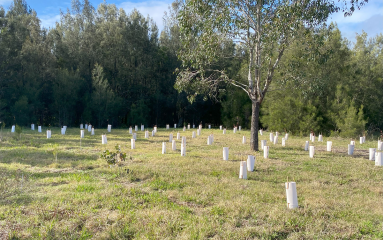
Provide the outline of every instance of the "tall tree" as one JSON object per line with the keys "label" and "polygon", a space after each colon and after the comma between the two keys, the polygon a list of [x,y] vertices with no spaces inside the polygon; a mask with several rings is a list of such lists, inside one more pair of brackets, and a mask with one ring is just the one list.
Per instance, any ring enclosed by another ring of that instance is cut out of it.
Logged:
{"label": "tall tree", "polygon": [[[252,103],[251,138],[251,149],[258,151],[258,126],[260,105],[263,101],[273,79],[274,73],[285,51],[293,39],[304,29],[316,28],[325,22],[330,14],[339,10],[334,1],[328,0],[260,0],[256,1],[234,0],[186,0],[178,17],[183,47],[179,52],[179,56],[183,63],[184,70],[180,70],[175,87],[180,91],[184,90],[188,91],[192,101],[195,94],[206,94],[211,96],[217,93],[222,81],[240,88],[248,95]],[[244,45],[248,52],[248,74],[247,79],[238,80],[230,77],[225,70],[216,68],[217,59],[231,56],[225,56],[221,50],[225,39],[230,39],[240,45]],[[352,1],[350,12],[354,11],[354,3],[358,6],[364,2]]]}
{"label": "tall tree", "polygon": [[93,86],[94,88],[92,102],[94,103],[92,107],[97,116],[98,126],[99,127],[101,126],[102,122],[106,120],[108,116],[108,110],[109,112],[108,106],[110,105],[110,101],[113,97],[113,93],[111,90],[107,79],[104,78],[103,68],[98,64],[95,64],[94,68],[92,72]]}

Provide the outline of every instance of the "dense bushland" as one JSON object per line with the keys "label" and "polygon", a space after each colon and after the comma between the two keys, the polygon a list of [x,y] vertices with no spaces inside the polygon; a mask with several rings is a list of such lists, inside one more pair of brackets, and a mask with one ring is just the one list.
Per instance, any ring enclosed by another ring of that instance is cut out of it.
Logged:
{"label": "dense bushland", "polygon": [[[236,123],[250,128],[251,104],[243,92],[224,85],[220,86],[219,94],[212,98],[197,96],[193,104],[189,103],[184,93],[178,93],[174,88],[177,70],[181,65],[176,55],[180,47],[178,26],[176,19],[178,6],[176,1],[165,18],[165,27],[160,34],[155,22],[136,11],[128,13],[112,4],[102,3],[96,9],[87,1],[73,1],[71,10],[61,15],[60,20],[53,29],[42,29],[38,15],[23,0],[15,0],[8,11],[0,7],[0,120],[8,126],[13,124],[26,125],[33,123],[56,126],[64,125],[73,126],[88,122],[100,128],[109,123],[115,126],[128,126],[133,124],[158,125],[208,122],[216,125],[221,124],[230,127]],[[383,38],[382,34],[369,39],[365,33],[358,34],[354,45],[344,39],[335,25],[322,27],[318,32],[303,33],[285,53],[261,110],[261,126],[275,130],[306,134],[310,131],[320,131],[327,135],[352,136],[379,132],[383,127],[383,107],[380,103],[383,93]],[[220,60],[215,68],[224,70],[231,76],[240,80],[246,79],[248,50],[227,40],[221,51],[231,51],[233,58]]]}

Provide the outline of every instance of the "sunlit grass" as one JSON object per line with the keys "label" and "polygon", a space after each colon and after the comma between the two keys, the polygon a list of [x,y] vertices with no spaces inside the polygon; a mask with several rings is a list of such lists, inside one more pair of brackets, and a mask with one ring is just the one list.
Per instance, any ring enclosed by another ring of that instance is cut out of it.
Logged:
{"label": "sunlit grass", "polygon": [[[96,130],[93,137],[86,130],[80,146],[80,129],[68,129],[66,135],[60,135],[60,129],[52,128],[52,139],[47,139],[45,133],[27,130],[22,133],[21,140],[7,130],[3,132],[3,140],[0,145],[0,235],[23,239],[201,239],[209,238],[220,239],[378,239],[383,239],[383,168],[374,166],[374,162],[368,160],[368,147],[377,147],[377,140],[371,140],[362,145],[357,142],[354,156],[347,156],[347,145],[350,139],[333,139],[333,152],[326,152],[326,140],[309,144],[315,146],[315,158],[310,160],[308,152],[303,150],[306,138],[290,136],[285,147],[281,147],[281,136],[277,145],[269,144],[269,133],[265,132],[259,139],[267,139],[270,150],[270,159],[263,159],[263,153],[251,153],[248,144],[242,144],[242,135],[250,139],[250,131],[233,132],[228,130],[225,136],[222,131],[203,129],[202,135],[192,139],[192,130],[182,131],[160,129],[154,138],[144,139],[144,132],[137,132],[136,150],[130,149],[131,134],[125,129],[112,129],[112,133],[107,133],[108,145],[101,145],[101,136],[106,130]],[[100,153],[106,149],[113,150],[116,144],[121,145],[121,151],[127,153],[127,160],[114,167],[109,167],[105,161],[99,158]],[[284,183],[288,179],[297,181],[299,209],[287,210]],[[246,159],[248,153],[256,156],[255,171],[248,173],[248,180],[239,179],[239,161]],[[180,151],[181,140],[177,140],[177,151],[172,151],[168,136],[172,131],[175,139],[177,131],[187,138],[186,156],[181,158]],[[229,147],[229,161],[222,161],[222,147]],[[214,144],[207,146],[207,136],[214,132]],[[167,142],[167,154],[161,154],[162,141]]]}

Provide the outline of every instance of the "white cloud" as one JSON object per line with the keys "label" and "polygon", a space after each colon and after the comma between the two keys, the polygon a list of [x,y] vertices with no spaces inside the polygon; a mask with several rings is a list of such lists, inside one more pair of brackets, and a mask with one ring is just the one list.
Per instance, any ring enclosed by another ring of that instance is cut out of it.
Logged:
{"label": "white cloud", "polygon": [[343,12],[339,12],[332,15],[329,20],[332,21],[339,23],[337,24],[344,23],[358,23],[363,22],[370,18],[371,16],[376,15],[383,15],[383,1],[381,0],[369,0],[369,2],[364,5],[360,10],[356,9],[352,15],[353,16],[344,17],[344,13]]}
{"label": "white cloud", "polygon": [[60,15],[41,15],[43,16],[39,16],[39,18],[41,21],[41,26],[47,29],[52,28],[54,28],[56,26],[56,22],[59,22],[60,20]]}
{"label": "white cloud", "polygon": [[124,2],[118,5],[118,7],[123,9],[127,12],[125,13],[129,13],[133,10],[136,9],[145,17],[149,16],[156,22],[157,26],[161,32],[164,26],[163,21],[164,11],[168,11],[169,5],[173,2],[168,0],[165,1],[155,1],[133,2]]}
{"label": "white cloud", "polygon": [[364,21],[359,23],[353,24],[342,24],[338,26],[342,33],[342,36],[346,38],[350,41],[354,42],[356,41],[355,36],[356,38],[356,34],[361,34],[363,31],[366,32],[368,37],[374,37],[379,34],[382,33],[383,35],[383,15],[375,15]]}
{"label": "white cloud", "polygon": [[328,23],[332,22],[336,22],[341,32],[343,37],[345,37],[350,41],[355,42],[356,33],[361,35],[362,31],[366,32],[369,37],[374,37],[378,34],[383,32],[383,0],[369,0],[369,2],[359,10],[357,9],[352,15],[348,17],[344,17],[344,13],[341,12],[333,14],[328,20]]}

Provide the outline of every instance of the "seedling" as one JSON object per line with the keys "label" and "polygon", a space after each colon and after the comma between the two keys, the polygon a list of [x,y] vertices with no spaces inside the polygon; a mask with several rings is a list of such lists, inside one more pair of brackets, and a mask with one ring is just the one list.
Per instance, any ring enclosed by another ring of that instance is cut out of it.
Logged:
{"label": "seedling", "polygon": [[1,122],[0,120],[1,128],[1,132],[0,141],[2,141],[2,135],[3,129],[5,126],[5,122]]}
{"label": "seedling", "polygon": [[18,135],[19,133],[19,140],[21,140],[22,127],[20,127],[20,126],[16,124],[15,130]]}
{"label": "seedling", "polygon": [[57,144],[55,144],[51,147],[53,147],[53,149],[52,153],[54,157],[56,162],[57,162],[58,148],[59,145]]}
{"label": "seedling", "polygon": [[115,148],[116,151],[114,152],[107,150],[106,150],[99,156],[102,158],[106,160],[109,165],[113,165],[117,163],[117,161],[125,161],[126,157],[126,153],[122,153],[121,150],[120,145],[116,145]]}

